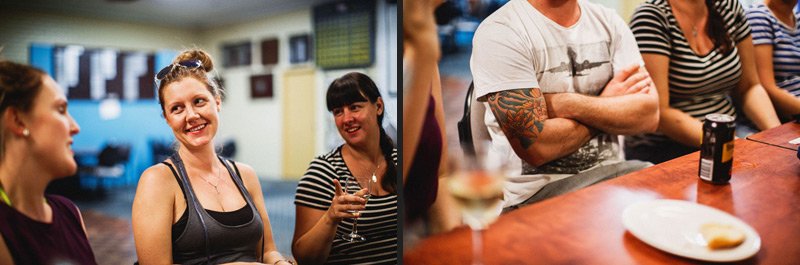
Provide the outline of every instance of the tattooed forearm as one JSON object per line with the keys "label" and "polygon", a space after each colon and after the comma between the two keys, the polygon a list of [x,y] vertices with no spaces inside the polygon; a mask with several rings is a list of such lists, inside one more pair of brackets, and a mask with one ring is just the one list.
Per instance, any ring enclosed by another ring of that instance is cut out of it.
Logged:
{"label": "tattooed forearm", "polygon": [[518,139],[525,149],[529,148],[536,140],[543,129],[544,122],[547,118],[547,109],[544,97],[538,88],[521,89],[497,92],[489,95],[488,102],[491,110],[497,119],[500,126],[503,131],[509,139]]}

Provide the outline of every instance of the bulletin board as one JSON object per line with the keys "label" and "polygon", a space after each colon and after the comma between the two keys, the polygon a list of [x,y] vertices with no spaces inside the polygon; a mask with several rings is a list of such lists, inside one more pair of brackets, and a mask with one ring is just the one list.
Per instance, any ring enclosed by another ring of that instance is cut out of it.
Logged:
{"label": "bulletin board", "polygon": [[154,99],[155,95],[155,87],[153,79],[155,66],[155,54],[150,52],[134,51],[125,51],[112,48],[92,47],[86,47],[78,45],[64,45],[35,43],[30,46],[30,63],[48,72],[65,91],[69,99],[78,99],[101,100],[108,98],[115,98],[127,100]]}
{"label": "bulletin board", "polygon": [[328,70],[335,69],[367,67],[373,65],[375,54],[375,24],[376,2],[372,0],[348,0],[326,3],[314,7],[313,14],[315,54],[316,63],[320,68]]}

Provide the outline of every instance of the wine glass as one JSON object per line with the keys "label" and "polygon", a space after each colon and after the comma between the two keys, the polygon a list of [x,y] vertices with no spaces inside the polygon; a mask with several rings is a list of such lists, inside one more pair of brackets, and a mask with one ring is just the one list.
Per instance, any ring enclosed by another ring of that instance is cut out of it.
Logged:
{"label": "wine glass", "polygon": [[[363,236],[358,234],[357,228],[357,224],[358,218],[353,218],[353,225],[350,234],[346,234],[341,237],[348,242],[362,242],[367,239]],[[370,178],[369,177],[367,188],[367,193],[362,196],[365,200],[365,206],[366,203],[372,195],[372,193],[377,191],[375,186],[377,182],[377,178],[374,172]],[[358,186],[358,183],[354,176],[349,176],[346,181],[346,186],[349,186],[350,180],[352,178]],[[359,211],[354,210],[350,213],[358,213]],[[357,192],[361,189],[357,189],[356,192]]]}
{"label": "wine glass", "polygon": [[451,166],[455,171],[448,183],[450,193],[460,207],[463,220],[472,230],[473,250],[473,265],[482,264],[482,233],[499,215],[499,208],[503,195],[503,183],[507,168],[504,163],[487,159],[483,156],[464,155],[463,157],[457,157],[462,153],[457,151],[451,153],[455,161],[451,161]]}

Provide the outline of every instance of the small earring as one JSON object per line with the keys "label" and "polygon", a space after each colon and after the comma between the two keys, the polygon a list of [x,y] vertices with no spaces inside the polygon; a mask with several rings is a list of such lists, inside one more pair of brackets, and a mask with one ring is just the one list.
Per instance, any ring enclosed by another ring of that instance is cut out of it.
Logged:
{"label": "small earring", "polygon": [[26,127],[22,132],[23,136],[27,137],[30,136],[30,132]]}

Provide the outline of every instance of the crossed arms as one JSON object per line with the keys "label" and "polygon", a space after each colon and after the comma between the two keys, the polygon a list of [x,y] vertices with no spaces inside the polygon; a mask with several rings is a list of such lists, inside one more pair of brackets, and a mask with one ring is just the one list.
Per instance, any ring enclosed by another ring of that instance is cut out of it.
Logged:
{"label": "crossed arms", "polygon": [[636,64],[627,68],[616,75],[606,86],[600,96],[591,96],[573,93],[542,94],[540,88],[519,89],[496,92],[487,95],[487,102],[499,125],[517,155],[531,165],[538,166],[570,154],[574,152],[599,132],[628,135],[655,131],[658,125],[658,95],[647,72]]}

